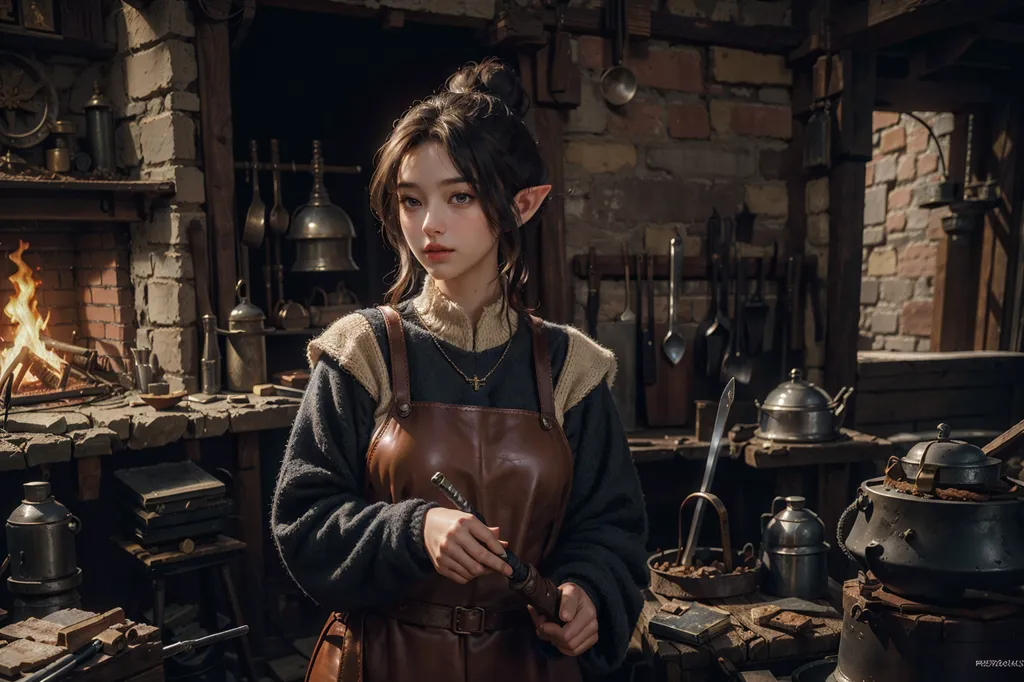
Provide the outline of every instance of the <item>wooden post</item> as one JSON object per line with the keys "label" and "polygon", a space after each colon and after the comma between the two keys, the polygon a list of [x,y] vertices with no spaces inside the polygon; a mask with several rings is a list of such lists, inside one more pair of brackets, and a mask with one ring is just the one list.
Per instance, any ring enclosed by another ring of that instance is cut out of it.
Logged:
{"label": "wooden post", "polygon": [[265,603],[263,542],[264,514],[261,491],[261,470],[259,432],[244,432],[237,435],[237,451],[235,489],[235,500],[239,515],[239,539],[246,544],[243,583],[246,624],[250,627],[249,636],[252,649],[257,652],[263,652]]}
{"label": "wooden post", "polygon": [[231,10],[231,3],[225,0],[208,0],[205,4],[207,12],[196,12],[196,44],[198,59],[198,77],[201,106],[201,135],[209,233],[212,237],[214,278],[216,295],[211,297],[218,318],[224,325],[235,302],[234,290],[237,279],[236,257],[235,198],[234,186],[235,182],[230,77],[230,37],[227,19]]}
{"label": "wooden post", "polygon": [[552,187],[549,203],[543,217],[540,236],[541,252],[541,313],[549,321],[561,323],[570,321],[568,301],[571,294],[567,275],[564,204],[562,196],[564,189],[563,156],[563,124],[559,111],[548,108],[538,108],[535,115],[536,135]]}
{"label": "wooden post", "polygon": [[[871,148],[872,124],[872,109],[874,100],[875,58],[873,53],[844,51],[842,55],[843,92],[834,110],[843,112],[837,117],[842,127],[834,133],[840,138],[834,148],[857,155],[833,154],[833,164],[829,175],[830,215],[825,358],[825,388],[833,395],[844,386],[855,386],[857,373],[857,346],[859,334],[860,292],[862,271],[863,223],[865,186],[865,160],[858,151]],[[855,400],[846,407],[848,412],[854,412]],[[853,415],[847,414],[847,423],[855,423]]]}

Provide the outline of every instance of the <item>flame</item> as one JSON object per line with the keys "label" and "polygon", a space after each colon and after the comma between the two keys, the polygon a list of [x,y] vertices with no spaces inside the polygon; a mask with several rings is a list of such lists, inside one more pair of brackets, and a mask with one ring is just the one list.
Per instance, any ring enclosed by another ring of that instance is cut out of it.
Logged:
{"label": "flame", "polygon": [[[62,360],[58,355],[44,345],[42,335],[48,324],[49,314],[44,318],[39,314],[35,291],[40,283],[35,280],[32,269],[22,260],[21,256],[29,247],[29,243],[19,240],[19,248],[8,257],[17,267],[17,271],[8,278],[14,286],[14,292],[4,309],[6,315],[16,327],[16,333],[12,345],[0,352],[0,374],[5,374],[11,363],[15,361],[22,347],[26,347],[40,359],[44,361],[57,371],[61,370]],[[30,372],[25,374],[25,381],[34,380]]]}

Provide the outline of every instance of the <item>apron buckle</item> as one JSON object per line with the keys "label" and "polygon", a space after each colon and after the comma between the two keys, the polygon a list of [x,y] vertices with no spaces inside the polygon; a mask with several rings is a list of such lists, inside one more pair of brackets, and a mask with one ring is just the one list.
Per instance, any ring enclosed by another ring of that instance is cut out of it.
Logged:
{"label": "apron buckle", "polygon": [[469,607],[457,606],[452,609],[452,618],[451,629],[455,634],[462,635],[474,635],[484,633],[485,610],[481,607]]}

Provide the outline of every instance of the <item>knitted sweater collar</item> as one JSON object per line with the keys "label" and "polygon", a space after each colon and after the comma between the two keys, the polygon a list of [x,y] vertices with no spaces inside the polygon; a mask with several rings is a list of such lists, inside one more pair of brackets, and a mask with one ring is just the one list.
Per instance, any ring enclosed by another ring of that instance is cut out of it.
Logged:
{"label": "knitted sweater collar", "polygon": [[466,312],[456,303],[445,296],[430,276],[425,276],[421,291],[412,301],[413,307],[426,329],[437,337],[465,351],[480,352],[505,344],[518,327],[518,315],[499,298],[485,307],[475,328]]}

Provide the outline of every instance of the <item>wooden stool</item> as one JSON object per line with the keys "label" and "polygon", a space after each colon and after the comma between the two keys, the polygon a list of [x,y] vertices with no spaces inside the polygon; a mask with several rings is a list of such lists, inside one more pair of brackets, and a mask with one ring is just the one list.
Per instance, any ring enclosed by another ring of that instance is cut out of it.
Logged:
{"label": "wooden stool", "polygon": [[[196,571],[211,572],[216,571],[219,575],[235,626],[244,625],[244,620],[231,574],[230,563],[246,549],[245,543],[219,534],[215,540],[194,547],[187,553],[177,549],[144,548],[133,540],[114,539],[119,546],[142,565],[145,575],[152,582],[153,598],[153,626],[163,629],[165,617],[166,578]],[[242,636],[235,639],[241,663],[250,682],[257,682],[258,679],[248,637]]]}

